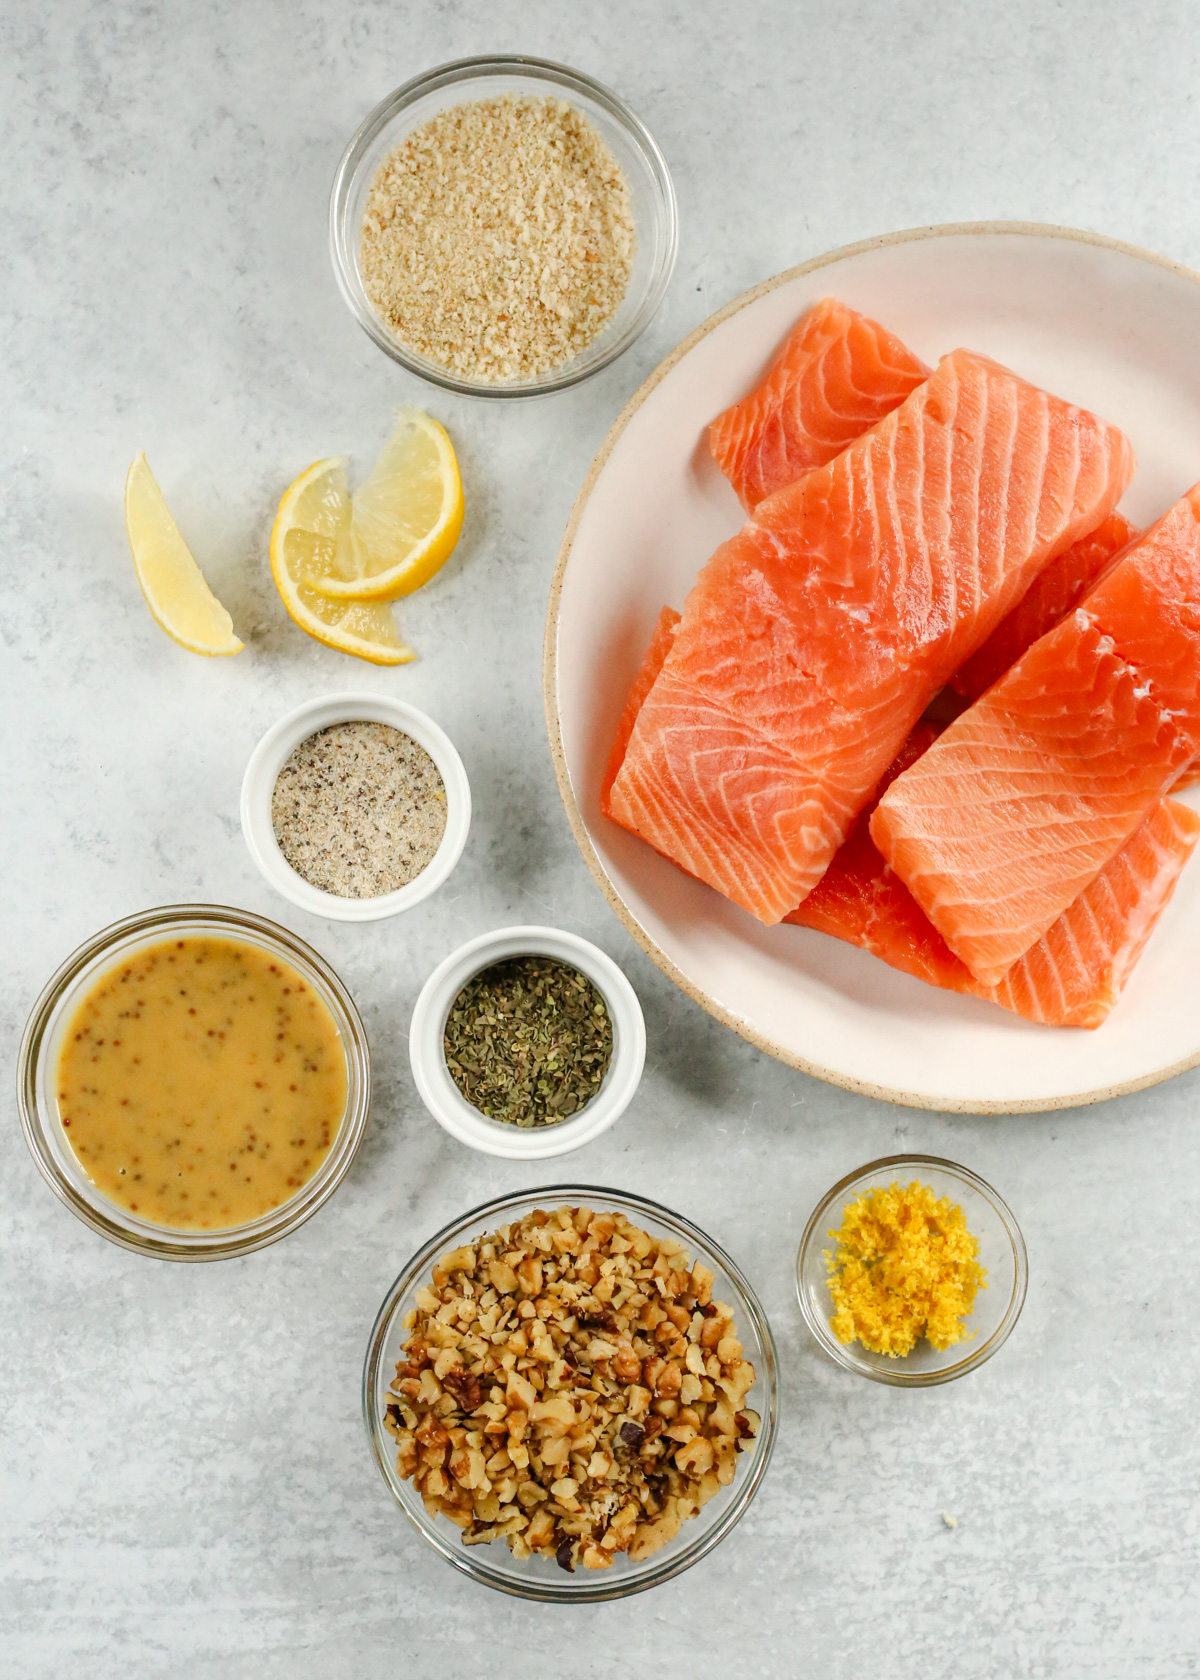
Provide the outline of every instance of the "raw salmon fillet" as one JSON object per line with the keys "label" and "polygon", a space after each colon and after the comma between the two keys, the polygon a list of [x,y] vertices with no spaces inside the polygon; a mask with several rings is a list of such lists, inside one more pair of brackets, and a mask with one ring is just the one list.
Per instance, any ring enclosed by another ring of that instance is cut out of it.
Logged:
{"label": "raw salmon fillet", "polygon": [[994,984],[1053,924],[1125,843],[1200,750],[1200,492],[1198,485],[1131,546],[1063,623],[1036,642],[1006,675],[944,731],[939,740],[886,791],[870,821],[876,844],[950,946],[982,983]]}
{"label": "raw salmon fillet", "polygon": [[664,606],[656,623],[652,638],[623,708],[601,786],[599,803],[603,814],[611,818],[610,791],[623,762],[630,737],[643,704],[673,643],[680,616],[674,609]]}
{"label": "raw salmon fillet", "polygon": [[956,350],[894,411],[830,462],[762,502],[740,534],[717,550],[690,593],[671,648],[641,708],[609,795],[611,815],[664,854],[769,925],[782,919],[814,886],[930,698],[995,629],[1041,568],[1112,512],[1133,471],[1129,442],[1117,428],[1030,385],[987,358]]}
{"label": "raw salmon fillet", "polygon": [[[954,954],[871,840],[865,810],[816,888],[785,920],[827,933],[869,951],[892,966],[937,987],[982,997],[1033,1021],[1058,1026],[1098,1027],[1111,1011],[1200,836],[1200,815],[1172,800],[1162,800],[1096,879],[995,986],[983,986]],[[881,784],[881,793],[933,743],[939,727],[919,722]]]}
{"label": "raw salmon fillet", "polygon": [[931,371],[885,328],[831,298],[825,298],[798,322],[763,382],[751,394],[715,419],[707,430],[711,452],[748,511],[813,468],[825,464],[865,431],[900,405],[916,386],[927,380]]}
{"label": "raw salmon fillet", "polygon": [[1060,622],[1074,608],[1117,555],[1138,533],[1118,512],[1044,568],[1018,604],[951,681],[951,686],[966,699],[974,700],[1003,675],[1032,644]]}

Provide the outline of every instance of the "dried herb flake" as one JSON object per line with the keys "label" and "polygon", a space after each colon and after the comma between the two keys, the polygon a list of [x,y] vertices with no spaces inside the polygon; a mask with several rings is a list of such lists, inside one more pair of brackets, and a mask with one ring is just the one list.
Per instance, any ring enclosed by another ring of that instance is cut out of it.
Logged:
{"label": "dried herb flake", "polygon": [[612,1057],[613,1031],[603,999],[586,975],[555,958],[533,955],[507,959],[482,970],[462,988],[451,1007],[443,1035],[447,1068],[465,1099],[487,1117],[526,1128],[555,1124],[578,1112],[598,1090]]}

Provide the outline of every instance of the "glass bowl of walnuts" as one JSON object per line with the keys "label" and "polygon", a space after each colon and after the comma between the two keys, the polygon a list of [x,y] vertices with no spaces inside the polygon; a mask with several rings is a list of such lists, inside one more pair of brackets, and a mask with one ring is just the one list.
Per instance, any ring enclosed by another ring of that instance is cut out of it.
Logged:
{"label": "glass bowl of walnuts", "polygon": [[708,1554],[743,1516],[766,1472],[777,1427],[777,1361],[771,1328],[752,1288],[734,1261],[694,1224],[648,1199],[591,1186],[561,1185],[491,1200],[444,1228],[417,1253],[386,1295],[372,1333],[364,1369],[363,1412],[376,1465],[398,1505],[431,1546],[463,1573],[500,1590],[532,1600],[594,1602],[626,1596],[670,1579]]}

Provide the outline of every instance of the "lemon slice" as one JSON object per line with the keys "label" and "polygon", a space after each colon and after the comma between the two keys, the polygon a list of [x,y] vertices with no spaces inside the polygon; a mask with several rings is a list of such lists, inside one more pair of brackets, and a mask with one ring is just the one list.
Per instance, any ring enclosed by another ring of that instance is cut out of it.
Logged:
{"label": "lemon slice", "polygon": [[317,461],[295,480],[283,496],[271,534],[270,558],[273,577],[284,605],[291,618],[310,635],[326,645],[382,666],[411,661],[417,655],[400,638],[391,608],[372,601],[329,598],[320,588],[330,580],[353,576],[349,539],[350,501],[346,481],[346,457]]}
{"label": "lemon slice", "polygon": [[142,452],[133,462],[128,472],[125,489],[126,528],[138,580],[151,614],[160,627],[182,647],[205,656],[230,656],[242,650],[244,644],[235,636],[230,615],[213,595],[167,507],[161,491]]}
{"label": "lemon slice", "polygon": [[411,593],[429,581],[451,555],[460,534],[464,511],[461,479],[453,447],[443,427],[420,409],[405,406],[398,412],[396,428],[370,474],[353,495],[345,567],[333,569],[315,586],[330,599],[389,600]]}

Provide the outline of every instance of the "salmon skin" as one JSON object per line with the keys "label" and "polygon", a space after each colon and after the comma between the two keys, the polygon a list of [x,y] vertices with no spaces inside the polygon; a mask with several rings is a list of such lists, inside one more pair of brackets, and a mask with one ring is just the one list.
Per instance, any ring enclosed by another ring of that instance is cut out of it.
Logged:
{"label": "salmon skin", "polygon": [[1074,608],[1120,552],[1139,534],[1121,514],[1115,513],[1043,569],[1018,604],[950,682],[955,692],[973,701],[1002,676],[1033,643],[1059,623]]}
{"label": "salmon skin", "polygon": [[[785,920],[831,935],[871,952],[893,967],[940,988],[982,997],[1029,1020],[1055,1026],[1098,1027],[1111,1011],[1200,836],[1200,815],[1170,799],[1160,801],[1126,844],[1038,942],[994,986],[984,986],[954,954],[873,843],[865,810],[814,891]],[[924,753],[938,735],[940,726],[919,722],[880,785],[880,794]]]}
{"label": "salmon skin", "polygon": [[815,467],[826,464],[866,430],[896,408],[932,371],[885,328],[832,298],[822,299],[794,328],[763,382],[748,396],[725,411],[707,428],[710,450],[747,511]]}
{"label": "salmon skin", "polygon": [[1128,840],[1200,750],[1200,492],[1198,485],[1131,546],[1063,623],[1036,642],[1007,674],[945,730],[939,740],[886,791],[870,821],[875,843],[958,957],[983,984],[994,984],[1047,931]]}
{"label": "salmon skin", "polygon": [[813,888],[930,698],[989,636],[1044,566],[1112,513],[1132,474],[1133,452],[1119,429],[1035,387],[988,359],[959,349],[896,409],[827,464],[763,501],[741,533],[716,551],[689,594],[672,646],[641,707],[608,799],[612,817],[768,925],[780,921]]}

